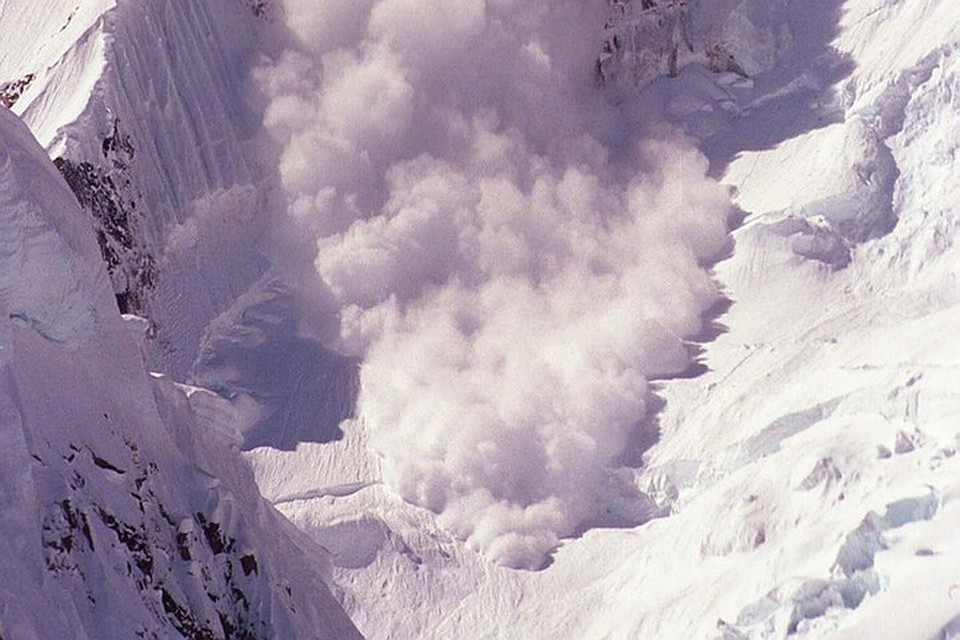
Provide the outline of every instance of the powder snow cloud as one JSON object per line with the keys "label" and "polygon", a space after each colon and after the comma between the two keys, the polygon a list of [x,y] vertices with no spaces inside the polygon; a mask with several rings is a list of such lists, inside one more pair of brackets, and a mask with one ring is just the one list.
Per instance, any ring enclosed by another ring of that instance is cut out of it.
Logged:
{"label": "powder snow cloud", "polygon": [[426,3],[419,0],[286,0],[286,20],[299,42],[256,73],[258,84],[270,100],[264,122],[281,149],[280,173],[290,212],[302,232],[317,238],[315,267],[338,308],[340,324],[336,349],[363,357],[359,413],[382,460],[384,480],[407,500],[435,511],[445,527],[494,560],[515,567],[538,568],[562,538],[605,511],[604,495],[612,472],[645,411],[649,376],[681,372],[690,364],[682,339],[699,332],[702,312],[718,299],[716,287],[705,267],[727,241],[728,193],[706,175],[707,161],[678,135],[630,133],[594,82],[592,65],[600,48],[607,7],[605,0],[460,0],[454,3]]}

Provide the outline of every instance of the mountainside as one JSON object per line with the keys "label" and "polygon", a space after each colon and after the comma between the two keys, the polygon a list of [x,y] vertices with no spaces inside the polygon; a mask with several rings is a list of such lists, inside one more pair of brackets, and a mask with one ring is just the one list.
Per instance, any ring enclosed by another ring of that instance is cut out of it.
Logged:
{"label": "mountainside", "polygon": [[523,3],[466,0],[443,6],[409,0],[308,1],[304,0],[0,0],[0,427],[4,435],[0,480],[0,638],[351,638],[423,638],[959,638],[960,348],[960,249],[960,6],[950,0],[533,0]]}
{"label": "mountainside", "polygon": [[259,127],[258,115],[247,105],[247,71],[270,27],[263,9],[237,0],[210,2],[125,2],[101,1],[74,6],[60,2],[5,2],[0,9],[0,22],[18,26],[0,50],[0,79],[26,83],[9,101],[50,154],[93,221],[121,310],[149,318],[152,327],[147,349],[153,366],[183,379],[195,355],[206,324],[263,274],[267,265],[254,248],[265,221],[265,191],[253,137]]}
{"label": "mountainside", "polygon": [[[2,334],[4,460],[2,534],[5,556],[0,603],[0,636],[10,638],[339,638],[357,635],[324,583],[329,571],[322,553],[262,500],[236,448],[237,408],[212,393],[146,374],[145,363],[180,377],[195,355],[204,325],[263,272],[264,261],[253,248],[263,193],[254,187],[256,162],[247,142],[258,125],[244,106],[245,59],[252,55],[253,31],[265,10],[239,3],[89,3],[73,8],[60,3],[7,2],[0,5],[0,21],[8,35],[0,53],[4,97],[47,149],[45,154],[21,122],[4,108],[0,114],[0,211],[3,219]],[[119,316],[117,307],[150,317]]]}
{"label": "mountainside", "polygon": [[745,215],[729,256],[714,268],[725,298],[699,337],[697,364],[683,375],[653,382],[654,410],[638,433],[644,464],[620,470],[649,502],[632,497],[629,488],[605,503],[617,520],[657,517],[636,529],[594,529],[563,543],[548,569],[530,574],[493,567],[458,541],[440,517],[405,504],[383,482],[382,459],[369,453],[370,428],[361,421],[345,424],[346,439],[333,445],[302,444],[294,453],[259,448],[250,454],[261,489],[286,515],[333,552],[338,578],[353,594],[351,614],[370,637],[498,637],[749,638],[796,637],[947,638],[957,634],[956,574],[958,395],[955,385],[960,356],[949,337],[960,325],[957,238],[957,55],[960,15],[950,2],[894,3],[877,1],[699,2],[614,2],[598,57],[597,78],[629,124],[643,130],[662,120],[692,136]]}
{"label": "mountainside", "polygon": [[1,576],[0,635],[11,638],[186,638],[348,637],[353,629],[320,579],[324,572],[319,549],[298,538],[280,516],[261,500],[249,472],[216,424],[231,425],[231,405],[206,391],[180,387],[163,378],[149,378],[135,338],[144,331],[140,320],[120,318],[90,225],[56,169],[21,122],[4,109],[0,113],[0,211],[4,236],[0,269],[2,407],[4,439],[2,537],[5,559]]}

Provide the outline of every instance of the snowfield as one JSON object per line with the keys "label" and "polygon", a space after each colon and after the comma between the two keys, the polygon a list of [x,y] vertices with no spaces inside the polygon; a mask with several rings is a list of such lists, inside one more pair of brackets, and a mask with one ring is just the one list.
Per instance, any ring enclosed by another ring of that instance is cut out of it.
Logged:
{"label": "snowfield", "polygon": [[960,247],[960,5],[953,0],[633,0],[423,3],[413,1],[99,0],[74,6],[57,1],[0,0],[0,101],[0,175],[0,550],[0,636],[7,638],[350,638],[373,638],[960,639]]}

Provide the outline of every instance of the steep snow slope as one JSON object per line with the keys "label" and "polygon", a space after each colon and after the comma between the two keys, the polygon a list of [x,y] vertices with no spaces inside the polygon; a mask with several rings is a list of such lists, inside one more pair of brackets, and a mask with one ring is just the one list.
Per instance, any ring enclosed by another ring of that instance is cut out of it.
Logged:
{"label": "steep snow slope", "polygon": [[345,439],[335,444],[301,443],[293,453],[259,448],[250,455],[261,489],[293,521],[332,552],[338,578],[350,590],[350,609],[361,629],[374,637],[770,638],[774,637],[949,638],[957,634],[958,478],[960,349],[951,337],[960,325],[958,266],[958,53],[960,8],[947,0],[901,3],[878,0],[821,0],[806,3],[701,1],[617,3],[611,34],[641,33],[603,52],[599,69],[615,99],[627,101],[643,126],[655,112],[696,138],[747,214],[731,256],[715,269],[730,304],[705,333],[699,370],[655,386],[663,407],[645,427],[644,468],[625,471],[665,516],[632,530],[594,529],[565,544],[545,571],[528,574],[491,566],[445,532],[431,513],[406,505],[382,485],[378,459],[367,452],[363,423],[344,423]]}
{"label": "steep snow slope", "polygon": [[92,231],[65,182],[23,124],[5,108],[0,108],[0,426],[2,433],[0,540],[5,560],[0,569],[0,635],[9,638],[142,638],[353,637],[356,633],[322,581],[322,551],[304,541],[259,496],[250,473],[215,425],[231,426],[230,404],[207,392],[180,388],[166,380],[148,378],[133,334],[142,329],[121,320]]}
{"label": "steep snow slope", "polygon": [[11,103],[50,154],[94,221],[121,309],[148,317],[151,323],[148,351],[155,366],[183,380],[194,357],[205,325],[262,275],[267,265],[254,247],[266,221],[263,181],[252,139],[260,125],[246,98],[246,72],[260,44],[268,42],[270,26],[262,3],[251,4],[237,0],[115,3],[111,0],[79,4],[9,0],[0,7],[0,24],[10,27],[11,36],[0,45],[0,83],[31,79]]}
{"label": "steep snow slope", "polygon": [[[316,342],[283,333],[297,325],[289,278],[284,280],[263,253],[263,235],[271,226],[269,195],[275,172],[269,168],[271,154],[255,139],[262,126],[247,86],[250,68],[262,51],[270,52],[278,28],[271,3],[259,0],[92,3],[75,10],[62,3],[43,4],[12,0],[0,6],[2,23],[25,27],[0,44],[0,77],[30,77],[30,82],[10,93],[12,104],[47,148],[93,222],[121,310],[147,318],[145,349],[150,368],[182,381],[192,381],[260,404],[249,423],[251,442],[278,442],[293,436],[258,435],[278,424],[289,434],[314,431],[302,418],[327,405],[323,368],[332,361],[349,389],[356,366],[323,350]],[[215,326],[230,326],[230,319],[242,316],[248,299],[267,300],[288,312],[261,352],[286,345],[300,351],[297,359],[267,355],[272,364],[248,354],[237,358],[220,335],[205,336],[209,323],[222,313],[228,318]],[[337,393],[331,404],[343,407],[325,430],[336,434],[336,424],[353,406]],[[300,365],[314,368],[316,380],[287,389],[285,383],[304,377]]]}

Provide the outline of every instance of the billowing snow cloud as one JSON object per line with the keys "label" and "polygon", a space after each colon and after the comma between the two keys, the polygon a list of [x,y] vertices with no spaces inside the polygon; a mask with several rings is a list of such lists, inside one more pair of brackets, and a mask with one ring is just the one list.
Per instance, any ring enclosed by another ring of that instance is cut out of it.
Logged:
{"label": "billowing snow cloud", "polygon": [[703,266],[725,243],[729,201],[725,190],[705,176],[706,160],[676,136],[665,134],[641,140],[617,127],[618,115],[594,84],[593,62],[600,48],[607,5],[604,0],[464,0],[439,4],[414,0],[287,0],[287,17],[301,44],[258,72],[258,83],[271,99],[265,123],[283,148],[280,170],[291,213],[303,231],[317,237],[316,269],[340,308],[339,350],[363,357],[360,415],[382,460],[385,481],[408,500],[437,512],[444,526],[496,561],[515,567],[538,567],[562,537],[604,512],[610,474],[644,412],[650,375],[681,372],[689,364],[682,338],[699,332],[701,313],[717,299],[716,287]]}

